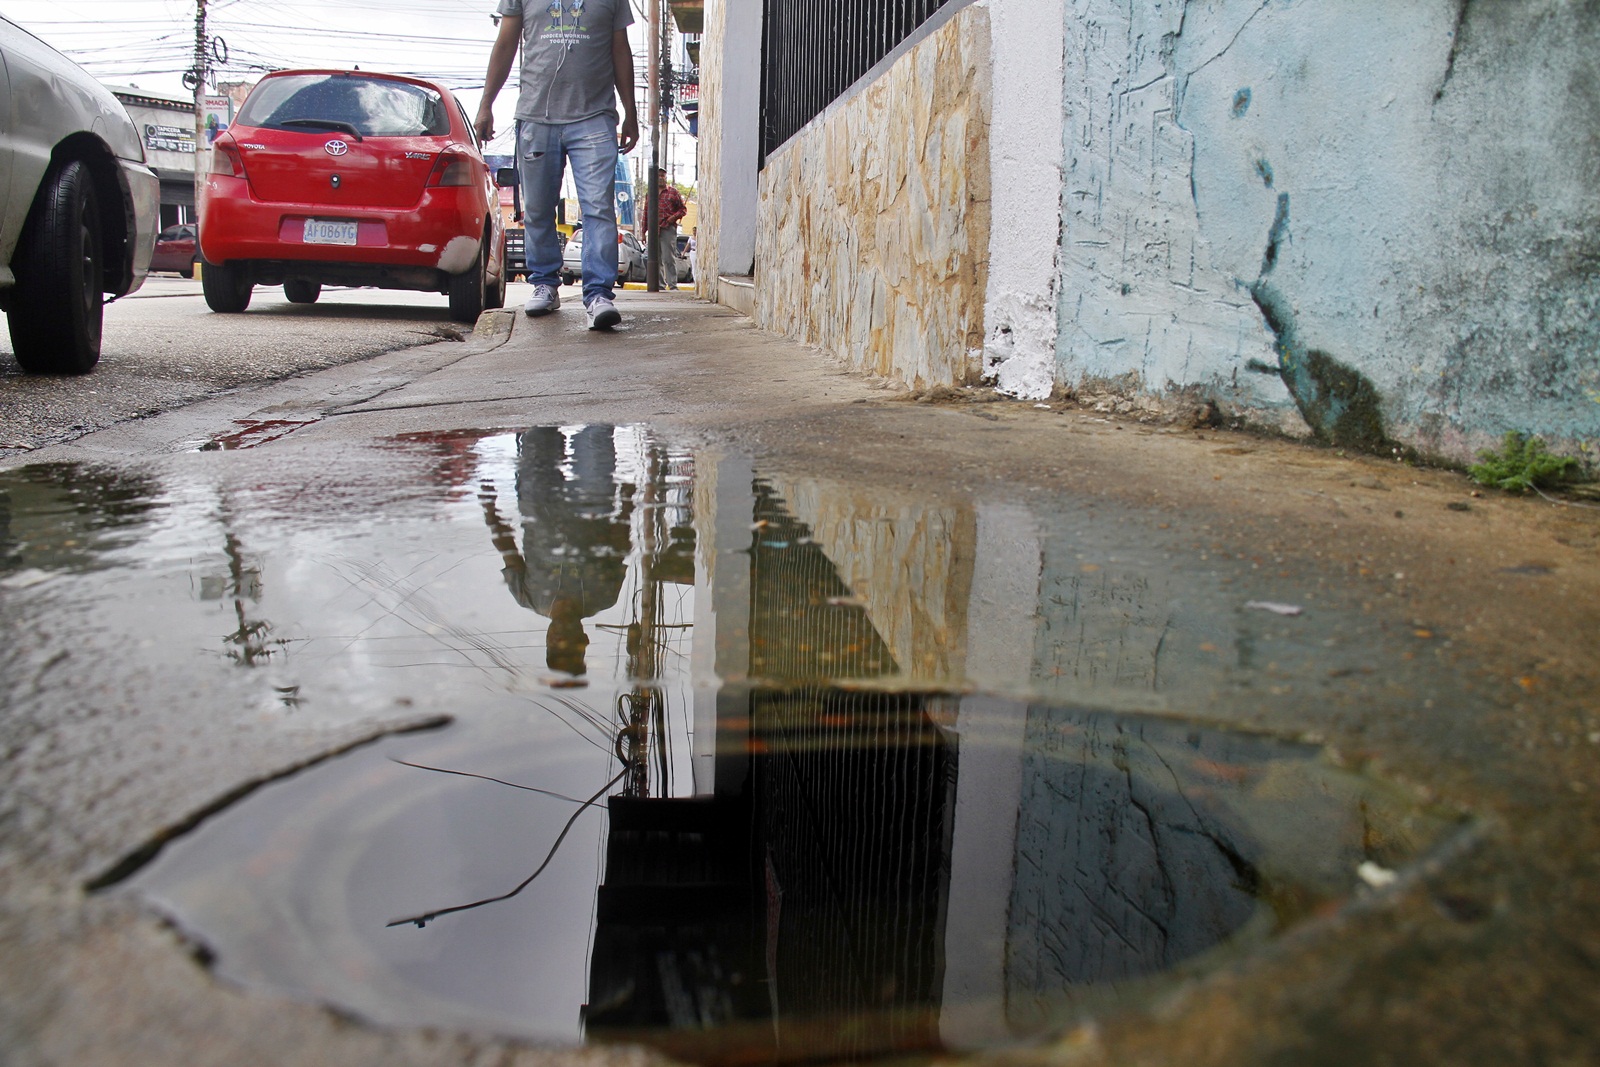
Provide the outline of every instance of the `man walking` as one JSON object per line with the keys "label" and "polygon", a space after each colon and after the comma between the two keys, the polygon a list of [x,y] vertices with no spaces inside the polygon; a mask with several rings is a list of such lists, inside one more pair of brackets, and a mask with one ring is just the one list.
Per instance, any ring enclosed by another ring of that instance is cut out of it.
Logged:
{"label": "man walking", "polygon": [[[633,86],[633,58],[626,31],[633,20],[628,0],[499,0],[500,30],[491,51],[482,99],[475,123],[480,141],[493,138],[492,104],[508,77],[520,43],[523,55],[516,115],[518,122],[517,153],[524,197],[525,257],[534,292],[523,309],[534,317],[558,310],[562,255],[555,227],[555,211],[565,166],[570,162],[583,218],[582,286],[589,329],[609,329],[622,321],[613,301],[618,272],[617,231],[613,185],[617,153],[630,151],[640,139]],[[620,127],[616,101],[622,99]]]}

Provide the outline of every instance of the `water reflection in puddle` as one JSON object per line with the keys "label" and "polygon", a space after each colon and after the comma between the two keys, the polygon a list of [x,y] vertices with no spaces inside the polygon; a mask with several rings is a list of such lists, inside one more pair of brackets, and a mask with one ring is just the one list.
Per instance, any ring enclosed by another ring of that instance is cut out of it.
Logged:
{"label": "water reflection in puddle", "polygon": [[[217,708],[299,724],[410,709],[453,716],[453,725],[350,753],[262,789],[174,843],[126,884],[212,949],[218,974],[398,1025],[467,1026],[548,1041],[644,1039],[692,1061],[734,1063],[987,1047],[1048,1033],[1107,1006],[1134,1003],[1352,894],[1359,865],[1401,866],[1448,830],[1393,789],[1335,766],[1312,747],[1164,718],[1091,709],[1114,703],[1148,707],[1292,670],[1297,657],[1351,655],[1281,619],[1262,619],[1218,594],[1226,580],[1094,520],[869,493],[805,478],[760,477],[742,457],[673,450],[641,428],[590,426],[398,438],[370,468],[308,492],[306,468],[213,468],[159,485],[89,468],[37,468],[0,475],[0,586],[7,617],[132,634],[154,615],[165,629],[134,653],[144,670],[179,672]],[[82,680],[127,666],[114,635]],[[267,448],[209,453],[208,463],[256,464]],[[985,688],[1042,694],[1030,700],[970,695]]]}
{"label": "water reflection in puddle", "polygon": [[[655,758],[632,740],[633,711],[582,704],[466,720],[435,735],[393,739],[268,788],[170,849],[131,885],[211,947],[219,973],[248,985],[319,998],[383,1023],[479,1027],[542,1039],[641,1039],[698,1062],[741,1062],[991,1046],[1045,1033],[1105,1006],[1136,1001],[1174,977],[1224,960],[1353,890],[1359,864],[1401,865],[1443,828],[1377,783],[1332,767],[1309,748],[1164,721],[986,698],[732,687],[719,693],[714,773],[698,781],[636,782],[620,751]],[[582,705],[586,727],[559,720]]]}

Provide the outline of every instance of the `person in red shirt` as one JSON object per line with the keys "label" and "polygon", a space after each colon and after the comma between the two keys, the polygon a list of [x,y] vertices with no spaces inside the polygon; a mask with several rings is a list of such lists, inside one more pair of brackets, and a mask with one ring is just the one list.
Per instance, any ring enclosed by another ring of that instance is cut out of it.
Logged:
{"label": "person in red shirt", "polygon": [[678,190],[668,179],[666,170],[658,167],[657,172],[659,189],[657,207],[654,215],[659,241],[659,281],[662,288],[677,289],[678,269],[676,255],[676,244],[678,236],[678,224],[686,214],[686,205]]}

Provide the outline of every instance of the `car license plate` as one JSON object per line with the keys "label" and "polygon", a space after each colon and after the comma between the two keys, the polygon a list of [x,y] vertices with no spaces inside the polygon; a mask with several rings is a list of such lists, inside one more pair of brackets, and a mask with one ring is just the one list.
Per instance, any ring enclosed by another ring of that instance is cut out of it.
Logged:
{"label": "car license plate", "polygon": [[304,224],[303,241],[309,244],[344,245],[354,246],[357,242],[358,223],[351,221],[334,221],[314,219],[306,219]]}

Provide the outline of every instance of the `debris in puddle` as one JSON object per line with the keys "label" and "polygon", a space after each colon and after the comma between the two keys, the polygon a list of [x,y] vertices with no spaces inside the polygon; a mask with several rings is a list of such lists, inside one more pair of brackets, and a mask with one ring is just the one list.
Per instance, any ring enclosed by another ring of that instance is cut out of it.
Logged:
{"label": "debris in puddle", "polygon": [[540,678],[540,684],[550,689],[577,689],[586,688],[589,684],[587,678],[571,676],[545,676]]}
{"label": "debris in puddle", "polygon": [[27,589],[46,582],[52,577],[50,573],[41,569],[29,568],[6,576],[0,580],[0,588],[7,588],[17,590]]}
{"label": "debris in puddle", "polygon": [[1298,616],[1304,611],[1300,605],[1269,601],[1252,601],[1245,602],[1244,607],[1247,609],[1264,611],[1283,616]]}
{"label": "debris in puddle", "polygon": [[1376,889],[1390,886],[1397,880],[1398,876],[1396,872],[1371,861],[1365,861],[1357,867],[1357,873],[1361,880],[1369,886]]}

